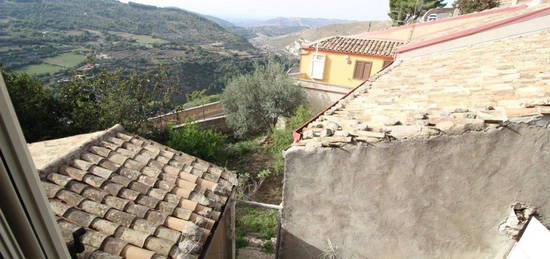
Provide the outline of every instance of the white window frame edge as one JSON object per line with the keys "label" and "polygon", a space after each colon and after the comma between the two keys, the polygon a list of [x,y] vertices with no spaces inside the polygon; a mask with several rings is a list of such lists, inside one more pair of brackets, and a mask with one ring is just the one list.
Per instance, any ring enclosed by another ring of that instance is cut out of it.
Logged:
{"label": "white window frame edge", "polygon": [[[26,258],[49,258],[53,259],[62,258],[71,258],[60,233],[59,229],[47,202],[45,193],[40,183],[39,176],[31,157],[2,76],[0,72],[0,107],[0,161],[0,187],[2,194],[0,201],[2,212],[9,226],[1,225],[10,229],[12,233],[7,233],[2,230],[2,237],[12,235],[18,243],[8,245],[12,247],[18,246]],[[4,242],[12,242],[13,239],[4,238]]]}
{"label": "white window frame edge", "polygon": [[1,210],[0,211],[0,233],[2,234],[2,238],[0,238],[0,255],[2,255],[6,258],[25,258],[20,248],[17,244],[17,241],[10,228],[8,223]]}

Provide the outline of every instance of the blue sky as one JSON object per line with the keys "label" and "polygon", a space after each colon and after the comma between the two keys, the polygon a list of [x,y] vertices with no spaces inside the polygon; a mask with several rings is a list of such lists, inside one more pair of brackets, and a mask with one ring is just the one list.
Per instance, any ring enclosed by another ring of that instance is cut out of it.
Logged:
{"label": "blue sky", "polygon": [[[256,18],[265,19],[277,17],[300,17],[323,18],[335,18],[351,20],[388,20],[387,13],[389,9],[389,0],[130,0],[134,2],[165,7],[178,7],[187,10],[220,17],[245,18]],[[120,0],[126,2],[129,0]]]}

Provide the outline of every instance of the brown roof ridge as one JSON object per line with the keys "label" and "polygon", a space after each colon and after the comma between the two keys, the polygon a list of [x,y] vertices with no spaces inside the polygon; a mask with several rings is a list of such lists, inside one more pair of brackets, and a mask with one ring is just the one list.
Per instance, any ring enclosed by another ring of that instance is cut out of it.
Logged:
{"label": "brown roof ridge", "polygon": [[[38,168],[39,175],[44,175],[49,172],[56,171],[62,166],[71,160],[79,158],[82,153],[86,150],[93,145],[98,143],[105,139],[105,138],[118,132],[122,132],[125,130],[121,124],[116,124],[110,128],[102,131],[94,132],[99,135],[92,135],[88,140],[81,144],[73,147],[68,151],[64,154],[57,158]],[[41,142],[37,142],[30,145],[40,143]],[[84,135],[90,135],[88,134],[81,134]]]}

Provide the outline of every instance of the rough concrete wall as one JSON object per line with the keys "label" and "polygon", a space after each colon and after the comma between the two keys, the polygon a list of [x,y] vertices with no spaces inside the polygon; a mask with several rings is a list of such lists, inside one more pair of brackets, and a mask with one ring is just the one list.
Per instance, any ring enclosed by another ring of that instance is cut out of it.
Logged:
{"label": "rough concrete wall", "polygon": [[530,127],[522,124],[488,132],[474,132],[459,136],[442,136],[431,139],[377,144],[373,146],[359,145],[340,148],[291,148],[286,155],[286,167],[284,189],[284,202],[280,258],[317,258],[332,245],[339,258],[503,258],[515,242],[499,230],[499,225],[510,213],[510,205],[517,201],[525,202],[537,207],[543,223],[550,226],[550,128]]}

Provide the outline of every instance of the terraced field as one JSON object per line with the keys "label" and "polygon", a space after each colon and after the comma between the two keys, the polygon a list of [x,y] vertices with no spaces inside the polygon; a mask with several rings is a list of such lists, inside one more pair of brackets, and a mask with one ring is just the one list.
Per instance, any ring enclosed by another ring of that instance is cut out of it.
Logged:
{"label": "terraced field", "polygon": [[144,44],[150,44],[159,43],[157,44],[167,43],[168,41],[162,39],[156,38],[146,35],[140,35],[127,33],[121,32],[110,32],[112,33],[120,36],[127,39],[131,39],[135,40],[139,43]]}
{"label": "terraced field", "polygon": [[73,67],[83,62],[86,58],[86,56],[74,53],[68,52],[70,53],[64,53],[60,55],[50,58],[45,59],[44,62],[48,64],[55,65],[68,68]]}
{"label": "terraced field", "polygon": [[45,63],[42,63],[42,64],[26,66],[17,71],[24,72],[31,74],[52,74],[60,71],[64,69],[64,67],[49,64]]}
{"label": "terraced field", "polygon": [[35,65],[31,65],[23,67],[18,71],[26,72],[32,74],[50,74],[55,73],[67,68],[71,68],[76,66],[83,62],[86,58],[86,56],[70,52],[68,53],[64,53],[54,57],[44,59],[43,63]]}

